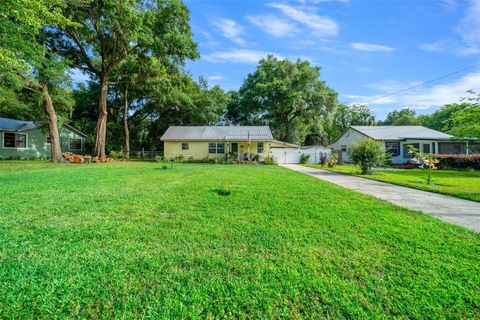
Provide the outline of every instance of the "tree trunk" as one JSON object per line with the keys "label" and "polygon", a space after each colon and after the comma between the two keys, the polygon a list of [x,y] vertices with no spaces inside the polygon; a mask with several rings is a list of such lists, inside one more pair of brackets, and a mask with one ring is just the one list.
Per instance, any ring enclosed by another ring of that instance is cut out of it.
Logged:
{"label": "tree trunk", "polygon": [[95,156],[102,158],[106,158],[106,129],[108,112],[107,107],[108,83],[109,81],[106,75],[102,74],[100,78],[101,89],[100,98],[100,110],[97,122],[96,133],[96,137],[95,150],[94,152]]}
{"label": "tree trunk", "polygon": [[56,114],[51,97],[49,93],[48,87],[46,83],[42,82],[40,85],[43,93],[44,99],[44,109],[45,113],[46,121],[48,125],[50,141],[51,151],[51,158],[54,163],[58,163],[63,162],[63,158],[61,150],[60,139]]}
{"label": "tree trunk", "polygon": [[124,159],[129,159],[130,153],[129,140],[129,136],[128,117],[128,105],[129,107],[128,98],[128,86],[126,86],[125,89],[125,98],[124,113],[123,117],[125,136],[125,142]]}

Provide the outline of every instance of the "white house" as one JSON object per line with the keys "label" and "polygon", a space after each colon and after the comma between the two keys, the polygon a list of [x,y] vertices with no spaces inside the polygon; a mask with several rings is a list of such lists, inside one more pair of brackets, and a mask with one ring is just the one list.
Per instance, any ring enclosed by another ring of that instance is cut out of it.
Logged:
{"label": "white house", "polygon": [[333,143],[329,146],[334,151],[339,153],[342,162],[350,162],[347,151],[352,144],[362,139],[369,138],[373,139],[382,143],[385,148],[391,152],[393,158],[392,163],[397,164],[408,163],[412,157],[408,152],[408,146],[412,145],[419,150],[427,153],[450,154],[464,154],[468,153],[468,142],[453,141],[454,136],[421,126],[351,126]]}

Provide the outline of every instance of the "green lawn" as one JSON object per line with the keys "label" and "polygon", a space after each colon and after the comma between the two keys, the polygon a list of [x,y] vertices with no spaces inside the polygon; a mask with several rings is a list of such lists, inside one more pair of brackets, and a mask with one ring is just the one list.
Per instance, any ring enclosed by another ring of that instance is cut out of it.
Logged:
{"label": "green lawn", "polygon": [[30,319],[51,318],[248,318],[252,319],[305,318],[480,318],[480,234],[327,183],[277,166],[187,164],[174,166],[173,170],[162,170],[160,164],[142,162],[55,166],[38,162],[0,162],[0,318]]}
{"label": "green lawn", "polygon": [[306,165],[308,166],[362,177],[366,178],[429,191],[445,194],[461,198],[480,202],[480,171],[454,170],[436,170],[432,172],[433,183],[429,185],[425,184],[426,178],[426,171],[422,169],[398,170],[379,170],[373,175],[360,175],[360,171],[357,166],[349,165],[339,165],[334,168],[330,168],[320,165]]}

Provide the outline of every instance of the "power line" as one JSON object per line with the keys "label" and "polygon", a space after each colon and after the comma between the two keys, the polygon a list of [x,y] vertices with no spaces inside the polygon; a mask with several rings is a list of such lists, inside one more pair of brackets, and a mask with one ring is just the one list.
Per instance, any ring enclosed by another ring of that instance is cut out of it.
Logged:
{"label": "power line", "polygon": [[367,104],[371,102],[385,98],[394,95],[405,92],[414,88],[440,80],[451,76],[465,71],[471,69],[478,67],[480,64],[476,64],[458,70],[438,77],[412,86],[398,91],[393,92],[383,96],[377,97],[368,101],[364,102]]}

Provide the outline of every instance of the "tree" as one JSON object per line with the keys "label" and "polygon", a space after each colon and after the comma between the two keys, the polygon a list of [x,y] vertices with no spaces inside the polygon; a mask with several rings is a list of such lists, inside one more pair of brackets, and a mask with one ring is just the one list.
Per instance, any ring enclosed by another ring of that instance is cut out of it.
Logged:
{"label": "tree", "polygon": [[183,64],[186,58],[193,59],[197,57],[196,43],[191,39],[191,32],[189,24],[189,12],[180,0],[95,0],[82,5],[70,4],[63,12],[76,24],[65,28],[53,28],[49,33],[50,44],[58,53],[74,62],[76,67],[98,79],[100,84],[99,111],[96,129],[95,154],[100,157],[105,157],[107,115],[108,117],[107,100],[110,78],[114,69],[131,55],[148,55],[156,58],[161,62],[177,64]]}
{"label": "tree", "polygon": [[423,115],[418,117],[420,123],[425,126],[432,129],[444,132],[450,132],[453,128],[455,124],[454,118],[454,114],[462,110],[469,108],[470,104],[465,102],[461,103],[448,104],[439,109],[433,113],[429,115]]}
{"label": "tree", "polygon": [[427,170],[426,184],[431,184],[432,182],[432,170],[433,170],[437,169],[436,165],[439,164],[440,160],[439,162],[440,156],[437,154],[429,153],[425,153],[421,152],[416,148],[412,145],[407,145],[409,154],[413,154],[413,156],[412,160],[417,162],[421,164],[420,168],[424,169],[426,166]]}
{"label": "tree", "polygon": [[391,157],[386,153],[381,144],[374,140],[369,138],[367,138],[359,141],[359,142],[352,144],[348,151],[349,156],[353,163],[359,166],[361,170],[361,174],[373,174],[373,167],[382,167],[389,161]]}
{"label": "tree", "polygon": [[419,123],[418,118],[417,120],[416,112],[413,110],[408,108],[404,108],[399,110],[395,110],[389,113],[384,121],[379,121],[379,125],[393,126],[394,125],[398,126],[405,125],[418,125]]}
{"label": "tree", "polygon": [[61,152],[57,116],[52,97],[53,90],[63,93],[62,86],[68,79],[66,72],[67,64],[46,47],[44,33],[45,28],[57,27],[62,28],[69,25],[70,21],[61,14],[61,8],[65,5],[63,1],[55,0],[41,0],[30,2],[19,0],[4,1],[0,6],[0,69],[2,76],[0,80],[3,84],[8,83],[16,83],[16,87],[21,87],[42,94],[45,119],[47,123],[51,144],[51,154],[53,162],[61,162],[63,158]]}
{"label": "tree", "polygon": [[249,74],[238,93],[238,97],[234,97],[233,102],[229,104],[229,109],[227,113],[227,119],[237,124],[270,125],[276,138],[284,141],[300,144],[304,142],[306,136],[313,131],[318,131],[318,124],[330,116],[337,106],[337,93],[328,87],[324,82],[319,80],[320,74],[320,68],[311,66],[309,62],[300,60],[293,62],[287,59],[281,61],[271,55],[260,61],[255,72]]}
{"label": "tree", "polygon": [[354,104],[350,105],[340,104],[333,114],[333,118],[331,122],[326,125],[326,130],[328,134],[328,142],[332,142],[336,139],[352,125],[365,126],[372,126],[376,125],[375,115],[371,109],[367,105],[361,104]]}
{"label": "tree", "polygon": [[453,115],[453,124],[450,133],[460,137],[480,139],[480,92],[470,91],[468,92],[474,96],[463,99],[465,106],[463,109],[456,111]]}

